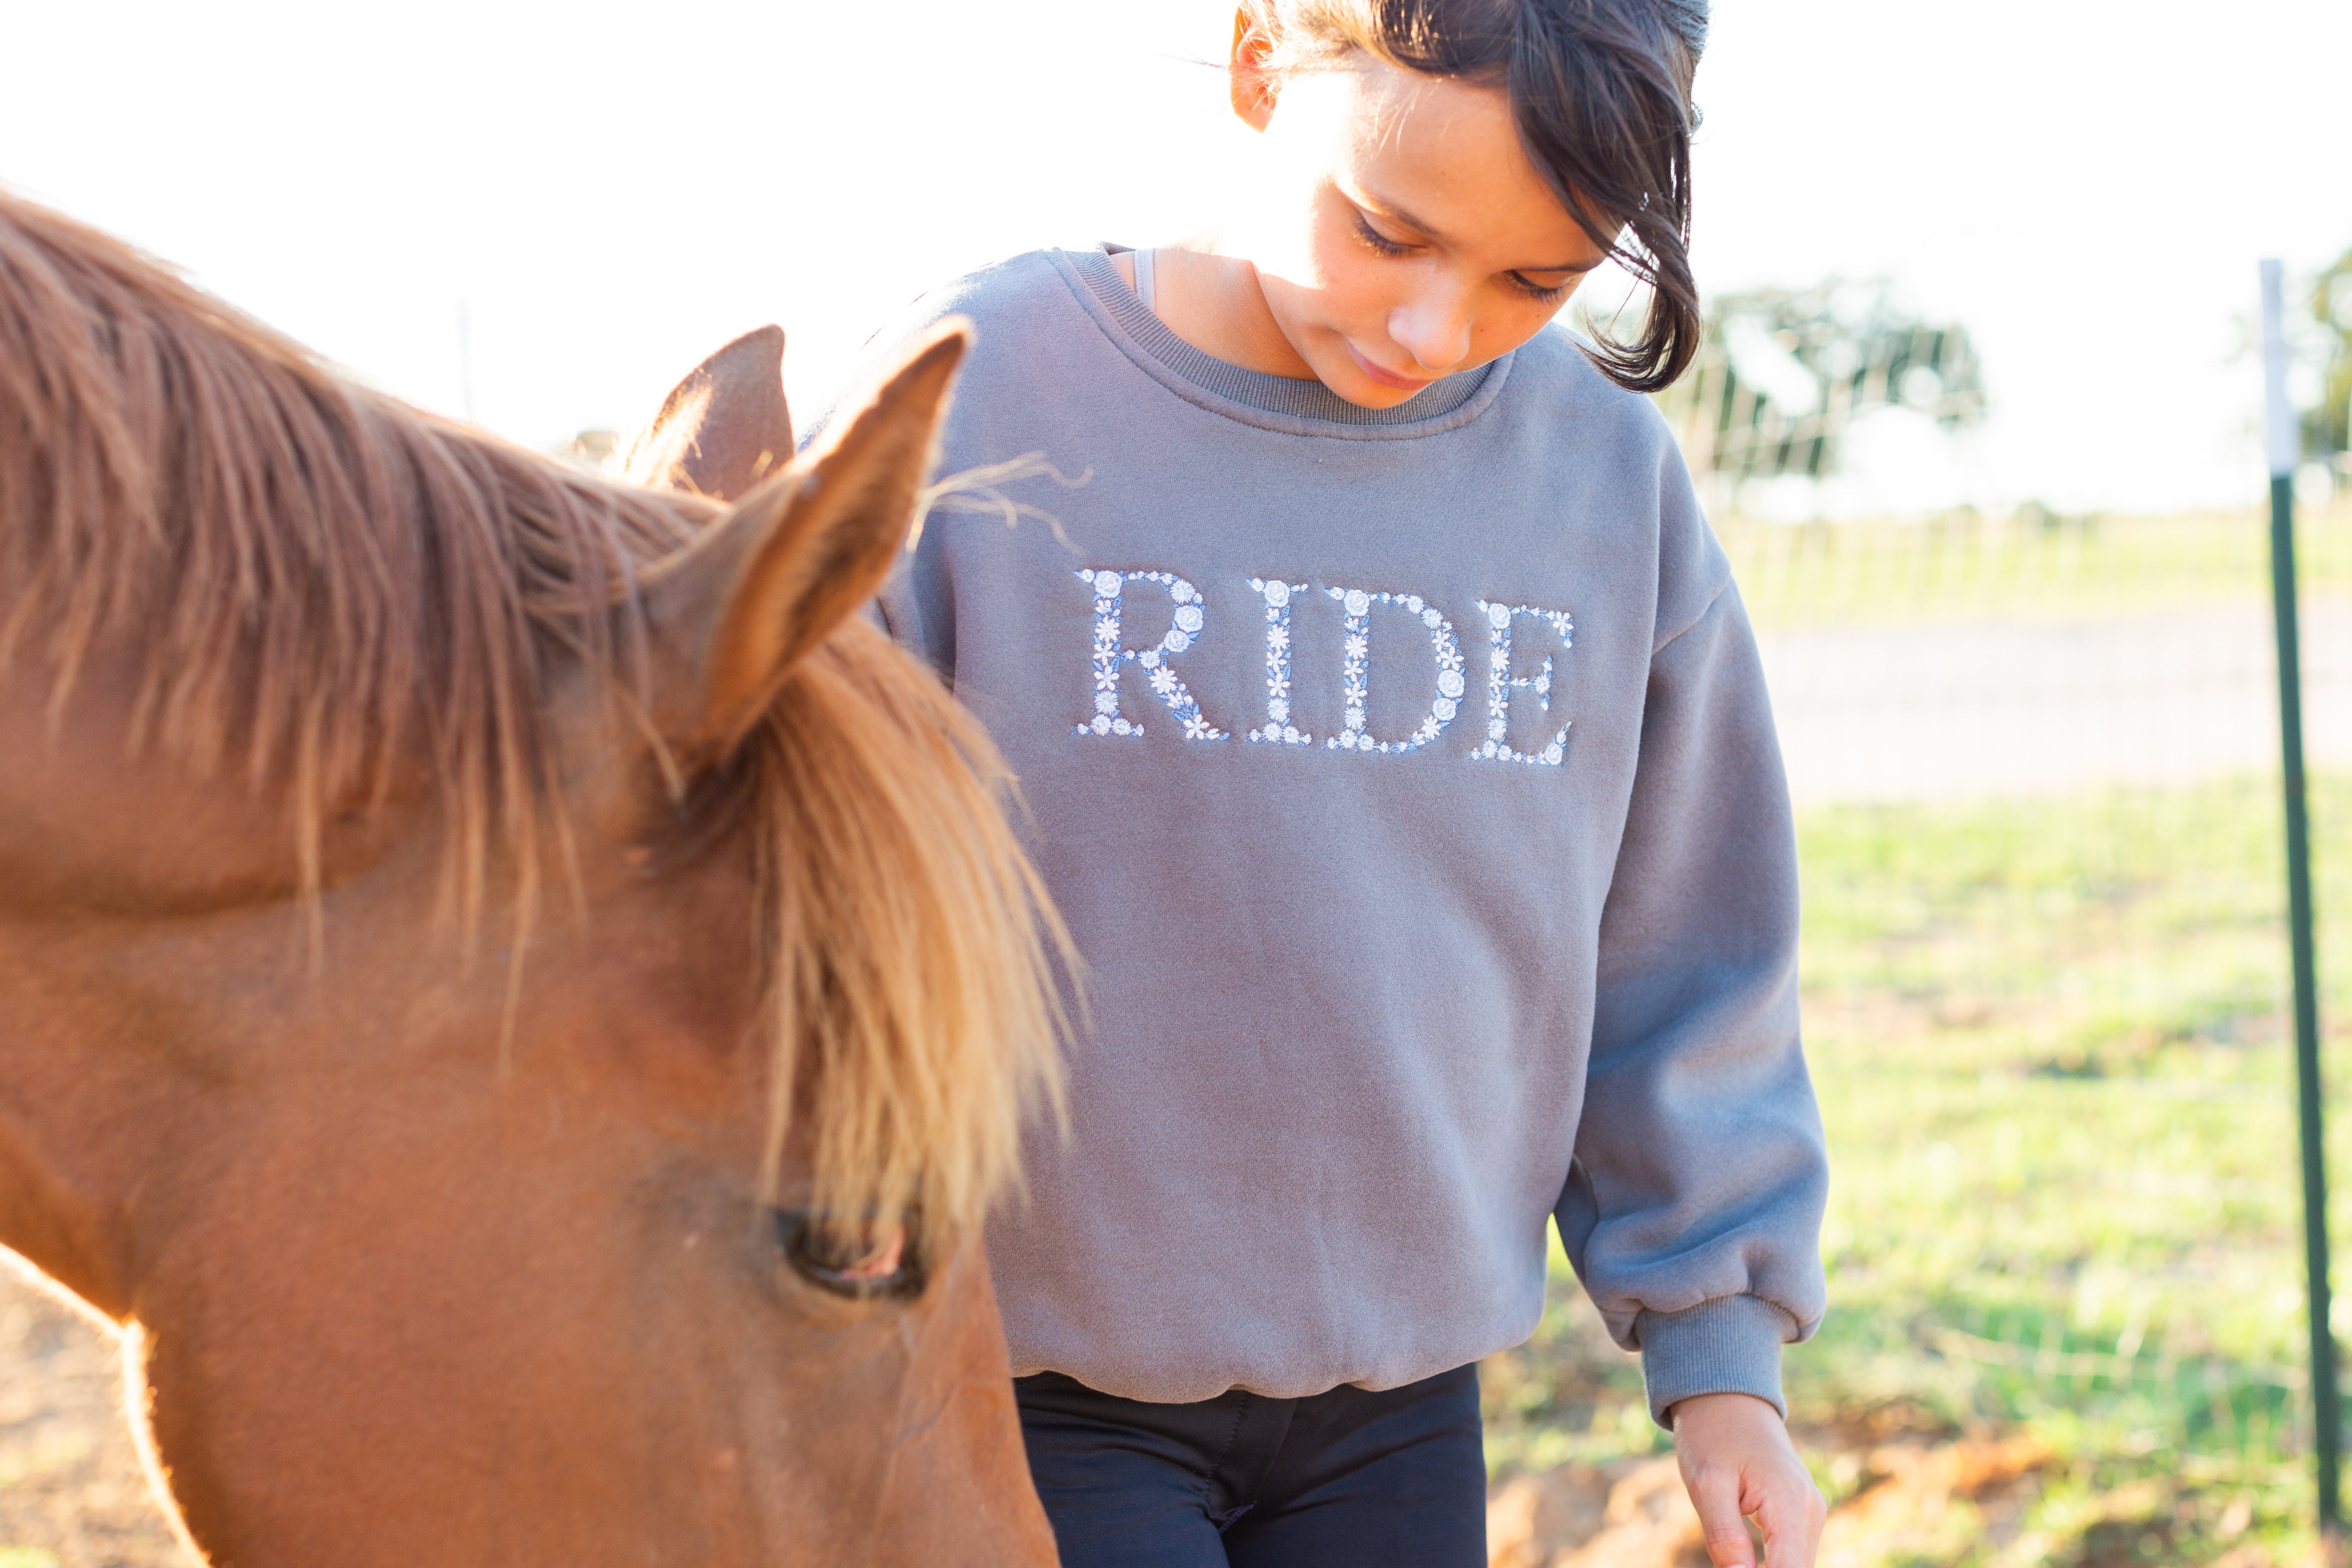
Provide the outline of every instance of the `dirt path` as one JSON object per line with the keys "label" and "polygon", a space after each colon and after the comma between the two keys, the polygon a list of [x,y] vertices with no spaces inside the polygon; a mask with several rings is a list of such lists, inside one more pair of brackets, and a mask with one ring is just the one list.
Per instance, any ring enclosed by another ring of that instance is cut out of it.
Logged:
{"label": "dirt path", "polygon": [[[2195,606],[2074,622],[1979,622],[1814,628],[1770,633],[1760,639],[1792,790],[1800,805],[2065,793],[2105,784],[2178,785],[2276,767],[2279,747],[2273,628],[2266,605]],[[2304,652],[2307,745],[2313,766],[2352,765],[2352,601],[2319,598],[2305,605]]]}

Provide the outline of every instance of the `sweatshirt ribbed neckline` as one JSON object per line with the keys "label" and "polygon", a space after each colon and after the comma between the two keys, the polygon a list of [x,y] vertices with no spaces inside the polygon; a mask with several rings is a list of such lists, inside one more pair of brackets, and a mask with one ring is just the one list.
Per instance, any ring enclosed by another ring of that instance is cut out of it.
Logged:
{"label": "sweatshirt ribbed neckline", "polygon": [[1213,397],[1277,417],[1330,425],[1366,426],[1424,426],[1455,413],[1506,373],[1509,354],[1477,369],[1441,379],[1402,403],[1386,409],[1368,408],[1348,402],[1317,380],[1283,377],[1244,368],[1207,354],[1181,339],[1135,295],[1113,265],[1108,248],[1057,252],[1086,284],[1096,301],[1136,347],[1171,374]]}

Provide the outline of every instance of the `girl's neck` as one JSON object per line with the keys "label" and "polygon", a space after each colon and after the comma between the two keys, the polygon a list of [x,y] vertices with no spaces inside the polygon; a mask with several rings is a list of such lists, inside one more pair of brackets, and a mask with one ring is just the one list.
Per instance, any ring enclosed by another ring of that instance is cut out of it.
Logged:
{"label": "girl's neck", "polygon": [[[1223,362],[1265,374],[1294,379],[1315,380],[1312,370],[1283,333],[1264,296],[1255,267],[1248,259],[1223,249],[1223,237],[1212,232],[1154,249],[1155,311],[1168,328],[1190,346]],[[1131,287],[1134,281],[1132,256],[1122,252],[1112,258]]]}

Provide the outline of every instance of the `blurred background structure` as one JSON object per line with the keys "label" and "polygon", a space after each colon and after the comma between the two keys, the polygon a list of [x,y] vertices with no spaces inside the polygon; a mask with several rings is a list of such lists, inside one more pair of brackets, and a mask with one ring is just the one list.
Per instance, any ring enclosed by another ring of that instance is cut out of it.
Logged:
{"label": "blurred background structure", "polygon": [[[1806,1029],[1834,1156],[1828,1325],[1788,1363],[1794,1426],[1833,1505],[1831,1568],[2302,1563],[2314,1550],[2261,417],[2253,258],[2284,254],[2294,282],[2305,668],[2333,1139],[2352,1131],[2352,8],[2336,0],[2253,0],[2233,10],[1991,0],[1963,9],[1856,0],[1749,0],[1720,6],[1702,76],[1696,259],[1712,316],[1700,363],[1664,397],[1759,628],[1801,817]],[[0,179],[187,264],[204,282],[397,393],[590,461],[709,347],[763,320],[785,323],[794,402],[813,410],[884,318],[940,279],[1036,244],[1170,238],[1209,211],[1245,147],[1213,70],[1231,17],[1221,0],[911,0],[885,13],[792,0],[644,6],[422,0],[395,13],[264,0],[76,7],[0,0],[15,73],[0,100]],[[1498,1568],[1630,1568],[1704,1563],[1631,1361],[1608,1345],[1562,1262],[1542,1331],[1486,1366]],[[0,1293],[0,1568],[176,1562],[121,1443],[103,1343],[40,1296]],[[1580,304],[1603,321],[1619,307],[1604,278]]]}
{"label": "blurred background structure", "polygon": [[[1889,468],[1924,452],[1931,464],[1942,457],[1938,444],[1983,420],[1985,399],[1976,356],[1964,324],[1920,321],[1895,305],[1887,285],[1854,286],[1833,279],[1802,289],[1771,289],[1711,298],[1706,338],[1692,367],[1661,400],[1712,511],[1799,521],[1842,507],[1855,468]],[[1890,441],[1909,452],[1885,455]]]}

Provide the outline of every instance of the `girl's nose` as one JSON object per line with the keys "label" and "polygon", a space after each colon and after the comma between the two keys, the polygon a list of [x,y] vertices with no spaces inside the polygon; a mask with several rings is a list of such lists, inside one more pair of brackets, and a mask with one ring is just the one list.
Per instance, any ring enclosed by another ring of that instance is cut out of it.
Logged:
{"label": "girl's nose", "polygon": [[1472,321],[1467,301],[1459,291],[1442,288],[1428,289],[1392,310],[1387,324],[1391,337],[1412,356],[1421,369],[1435,374],[1447,374],[1469,355]]}

